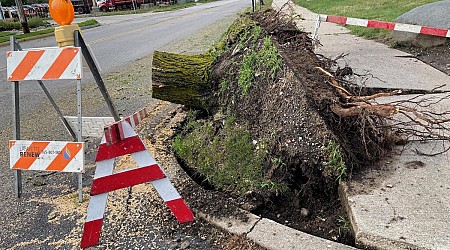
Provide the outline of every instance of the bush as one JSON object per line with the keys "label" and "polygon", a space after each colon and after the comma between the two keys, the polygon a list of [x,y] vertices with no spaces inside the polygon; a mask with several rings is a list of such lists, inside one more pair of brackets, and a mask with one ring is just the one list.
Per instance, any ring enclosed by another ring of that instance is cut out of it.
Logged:
{"label": "bush", "polygon": [[[0,21],[0,31],[19,30],[22,28],[20,22],[16,21]],[[29,28],[35,28],[43,26],[47,26],[50,24],[49,23],[38,17],[34,17],[27,20]]]}

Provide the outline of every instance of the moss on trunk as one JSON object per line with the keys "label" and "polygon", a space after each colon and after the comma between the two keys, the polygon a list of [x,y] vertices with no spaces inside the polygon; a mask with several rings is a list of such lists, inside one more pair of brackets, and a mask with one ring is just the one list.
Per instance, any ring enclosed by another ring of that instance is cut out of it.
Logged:
{"label": "moss on trunk", "polygon": [[192,56],[169,53],[165,52],[155,51],[153,58],[152,79],[152,97],[155,98],[206,110],[209,110],[211,105],[211,98],[213,91],[213,85],[210,80],[210,76],[214,59],[208,55],[196,55]]}

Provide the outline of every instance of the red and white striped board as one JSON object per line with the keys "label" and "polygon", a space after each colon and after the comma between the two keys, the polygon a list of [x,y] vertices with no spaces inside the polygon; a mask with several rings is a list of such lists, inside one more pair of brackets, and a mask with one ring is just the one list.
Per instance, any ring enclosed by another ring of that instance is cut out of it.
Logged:
{"label": "red and white striped board", "polygon": [[[131,126],[128,122],[121,121],[112,125],[118,125],[122,139],[107,143],[107,137],[103,135],[96,159],[96,169],[91,191],[91,196],[88,207],[86,221],[84,227],[81,243],[81,248],[87,248],[98,244],[106,205],[108,192],[119,189],[147,182],[151,183],[180,223],[188,222],[194,220],[193,214],[158,164],[145,147],[143,143]],[[122,156],[130,153],[139,167],[112,174],[116,157]]]}
{"label": "red and white striped board", "polygon": [[[82,117],[82,136],[89,137],[95,137],[99,138],[103,136],[104,128],[111,124],[115,122],[113,117]],[[144,108],[125,118],[120,119],[127,121],[133,128],[139,124],[142,120],[148,116],[146,108]],[[64,116],[64,117],[74,131],[78,131],[78,117],[74,116]]]}
{"label": "red and white striped board", "polygon": [[82,173],[84,170],[84,143],[80,142],[45,141],[12,140],[9,142],[10,148],[10,168],[16,170],[37,170],[50,171],[73,172]]}
{"label": "red and white striped board", "polygon": [[406,24],[401,23],[387,22],[375,20],[371,20],[355,18],[341,16],[325,15],[320,14],[319,17],[320,21],[325,22],[329,22],[339,24],[358,26],[371,28],[391,30],[407,32],[428,35],[442,37],[446,37],[450,38],[450,30],[439,28],[425,26]]}
{"label": "red and white striped board", "polygon": [[82,57],[81,49],[78,47],[66,47],[64,48],[54,48],[32,49],[21,51],[7,51],[7,81],[40,80],[72,79],[82,79]]}
{"label": "red and white striped board", "polygon": [[140,110],[134,113],[134,114],[127,117],[124,120],[130,124],[133,128],[137,126],[142,120],[148,116],[148,114],[146,108],[144,108]]}

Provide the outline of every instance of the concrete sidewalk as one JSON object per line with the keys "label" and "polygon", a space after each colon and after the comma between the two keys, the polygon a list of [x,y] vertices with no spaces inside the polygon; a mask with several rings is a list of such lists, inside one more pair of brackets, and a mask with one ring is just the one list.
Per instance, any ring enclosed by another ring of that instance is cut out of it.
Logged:
{"label": "concrete sidewalk", "polygon": [[[417,154],[416,150],[429,154],[439,152],[450,145],[436,142],[430,142],[424,143],[414,142],[409,144],[404,148],[400,148],[401,153],[382,163],[380,169],[366,171],[361,178],[341,185],[341,194],[354,229],[357,246],[379,249],[450,249],[450,184],[449,180],[450,172],[449,153],[440,154],[435,156],[425,156]],[[334,58],[342,54],[348,54],[340,64],[348,64],[356,73],[374,75],[363,82],[368,86],[388,88],[399,88],[429,90],[445,85],[441,90],[450,90],[450,77],[443,73],[403,52],[390,48],[383,44],[353,36],[345,27],[330,23],[322,22],[318,33],[320,42],[323,46],[317,49],[316,53]],[[291,4],[289,5],[303,20],[298,21],[298,26],[308,32],[312,32],[316,22],[317,15],[304,8]],[[450,110],[450,100],[439,103],[439,109]],[[283,6],[286,0],[273,0],[274,9]],[[408,98],[408,95],[394,98]]]}

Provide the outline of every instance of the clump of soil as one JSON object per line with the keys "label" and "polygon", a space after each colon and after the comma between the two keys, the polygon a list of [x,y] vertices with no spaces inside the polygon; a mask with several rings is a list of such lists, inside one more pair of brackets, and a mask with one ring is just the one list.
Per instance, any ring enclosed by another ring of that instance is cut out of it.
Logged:
{"label": "clump of soil", "polygon": [[[266,154],[263,164],[264,175],[263,179],[286,184],[288,190],[268,189],[261,186],[245,193],[244,198],[248,200],[245,207],[255,213],[309,233],[347,244],[354,244],[349,222],[339,202],[338,182],[363,163],[367,165],[378,160],[385,155],[392,143],[389,132],[379,128],[385,122],[372,113],[363,111],[358,115],[342,117],[336,114],[332,107],[347,107],[348,102],[330,82],[330,76],[325,72],[330,72],[334,62],[328,59],[317,56],[313,51],[312,42],[308,34],[298,30],[293,22],[272,10],[268,10],[244,17],[236,22],[218,48],[222,53],[213,66],[212,77],[216,87],[217,106],[213,115],[201,118],[208,121],[212,133],[211,140],[218,138],[225,122],[225,117],[232,116],[236,118],[236,126],[245,126],[249,131],[256,151],[263,144]],[[182,133],[188,133],[189,129],[184,128]]]}

